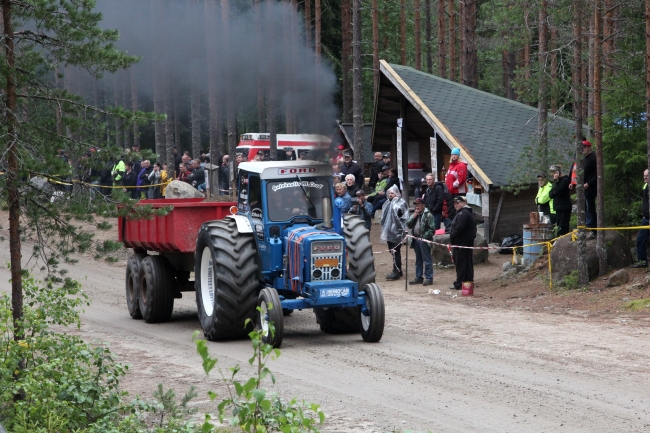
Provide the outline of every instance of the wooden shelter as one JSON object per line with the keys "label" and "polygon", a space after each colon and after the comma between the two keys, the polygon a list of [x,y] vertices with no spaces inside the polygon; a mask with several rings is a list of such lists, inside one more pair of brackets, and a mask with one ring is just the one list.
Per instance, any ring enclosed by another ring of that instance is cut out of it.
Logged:
{"label": "wooden shelter", "polygon": [[[409,182],[409,163],[424,163],[427,167],[426,172],[434,172],[443,180],[452,148],[460,148],[462,162],[466,162],[472,177],[473,190],[468,195],[468,201],[481,209],[484,220],[484,233],[489,242],[497,242],[505,237],[522,231],[522,225],[529,221],[529,213],[538,210],[534,201],[537,191],[536,174],[540,172],[547,174],[548,167],[525,168],[527,157],[537,143],[538,137],[536,108],[447,80],[405,66],[390,64],[382,60],[380,64],[380,80],[375,100],[372,139],[372,151],[389,151],[395,156],[394,161],[404,182]],[[562,154],[562,161],[570,160],[573,150],[573,121],[559,117],[554,117],[548,124],[548,146],[555,158]],[[527,179],[523,184],[519,181],[516,193],[511,189],[515,177]]]}

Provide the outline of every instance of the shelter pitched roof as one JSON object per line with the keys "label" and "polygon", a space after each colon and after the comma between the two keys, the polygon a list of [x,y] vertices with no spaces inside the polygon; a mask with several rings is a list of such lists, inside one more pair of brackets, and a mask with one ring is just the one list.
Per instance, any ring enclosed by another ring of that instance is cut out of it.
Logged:
{"label": "shelter pitched roof", "polygon": [[[364,163],[374,163],[373,153],[371,145],[372,131],[372,124],[364,124],[363,129],[363,149]],[[354,125],[350,123],[339,123],[338,126],[340,132],[342,136],[347,142],[350,147],[353,147],[354,135]]]}
{"label": "shelter pitched roof", "polygon": [[[527,105],[482,91],[404,66],[391,64],[381,60],[380,70],[417,110],[450,147],[459,147],[463,159],[480,172],[479,176],[493,186],[501,186],[508,185],[523,152],[535,143],[537,132],[537,109]],[[565,155],[573,154],[574,121],[556,116],[548,125],[548,136],[549,148],[554,149]]]}

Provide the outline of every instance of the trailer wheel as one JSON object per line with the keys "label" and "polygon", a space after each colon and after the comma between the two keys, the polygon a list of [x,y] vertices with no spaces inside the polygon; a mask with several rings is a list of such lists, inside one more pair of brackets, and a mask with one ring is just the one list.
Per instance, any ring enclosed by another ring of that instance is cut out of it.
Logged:
{"label": "trailer wheel", "polygon": [[[197,239],[195,258],[195,287],[198,315],[204,335],[211,341],[218,341],[245,337],[253,328],[258,297],[259,282],[257,276],[258,268],[257,253],[253,236],[239,233],[234,220],[228,219],[203,223]],[[245,325],[246,319],[251,319],[251,323]]]}
{"label": "trailer wheel", "polygon": [[[343,233],[345,237],[348,257],[347,279],[357,282],[360,291],[368,284],[375,282],[374,258],[368,229],[365,228],[364,222],[359,216],[347,214],[343,219]],[[360,322],[359,307],[347,307],[345,308],[315,308],[314,313],[322,331],[329,333],[355,333],[360,331]]]}
{"label": "trailer wheel", "polygon": [[174,298],[174,277],[169,261],[162,256],[157,256],[149,255],[141,261],[139,272],[139,294],[138,298],[140,311],[145,322],[150,323],[164,322],[170,319],[173,310]]}
{"label": "trailer wheel", "polygon": [[[280,300],[276,290],[273,288],[265,288],[261,290],[258,299],[258,306],[261,311],[258,311],[256,325],[257,329],[263,331],[262,339],[264,343],[272,345],[275,349],[281,347],[283,336],[283,313]],[[272,322],[275,330],[272,336],[269,327],[269,322]]]}
{"label": "trailer wheel", "polygon": [[138,298],[139,296],[139,270],[141,262],[146,256],[146,254],[137,253],[130,256],[127,262],[125,283],[127,307],[130,315],[133,319],[142,319],[142,315],[139,308]]}
{"label": "trailer wheel", "polygon": [[361,333],[363,340],[367,342],[377,342],[381,340],[383,334],[385,319],[385,310],[383,294],[381,288],[375,283],[367,284],[363,289],[365,293],[366,308],[360,308]]}

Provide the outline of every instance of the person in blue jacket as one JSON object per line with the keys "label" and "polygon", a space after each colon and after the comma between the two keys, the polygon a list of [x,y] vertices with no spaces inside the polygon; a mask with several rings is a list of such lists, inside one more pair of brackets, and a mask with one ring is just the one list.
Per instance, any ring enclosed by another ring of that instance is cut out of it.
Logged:
{"label": "person in blue jacket", "polygon": [[351,198],[347,191],[347,186],[343,183],[340,182],[335,185],[336,198],[335,199],[335,205],[339,208],[341,213],[346,213],[350,210],[351,206]]}

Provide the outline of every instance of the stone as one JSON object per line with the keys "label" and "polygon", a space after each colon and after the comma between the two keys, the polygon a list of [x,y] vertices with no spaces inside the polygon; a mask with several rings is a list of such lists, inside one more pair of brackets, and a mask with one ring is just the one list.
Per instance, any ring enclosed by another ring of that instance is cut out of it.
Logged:
{"label": "stone", "polygon": [[[450,238],[449,234],[445,234],[441,235],[436,235],[433,237],[433,241],[444,245],[440,245],[434,244],[432,248],[432,259],[434,263],[441,263],[445,266],[452,264],[451,255],[447,247],[450,242]],[[488,260],[488,249],[482,249],[480,250],[473,250],[473,261],[474,265],[487,262]],[[477,233],[474,243],[474,247],[487,247],[488,245],[484,237]]]}
{"label": "stone", "polygon": [[502,270],[505,272],[512,268],[512,263],[510,262],[504,262],[502,266]]}
{"label": "stone", "polygon": [[[564,278],[577,268],[577,241],[573,242],[570,236],[566,236],[555,242],[551,253],[552,275],[554,284],[561,282]],[[605,241],[608,266],[612,268],[621,268],[629,266],[632,262],[632,256],[630,252],[627,239],[620,233],[616,231],[610,230],[605,232]],[[598,261],[596,254],[596,242],[587,242],[587,251],[586,256],[589,278],[593,279],[599,274]]]}
{"label": "stone", "polygon": [[630,290],[643,290],[646,286],[648,284],[640,283],[629,285],[627,289]]}
{"label": "stone", "polygon": [[627,269],[620,269],[620,270],[613,272],[610,276],[607,283],[607,287],[612,287],[622,285],[628,283],[630,278]]}
{"label": "stone", "polygon": [[170,182],[166,189],[166,198],[203,198],[204,194],[200,192],[192,186],[185,182],[174,180]]}

